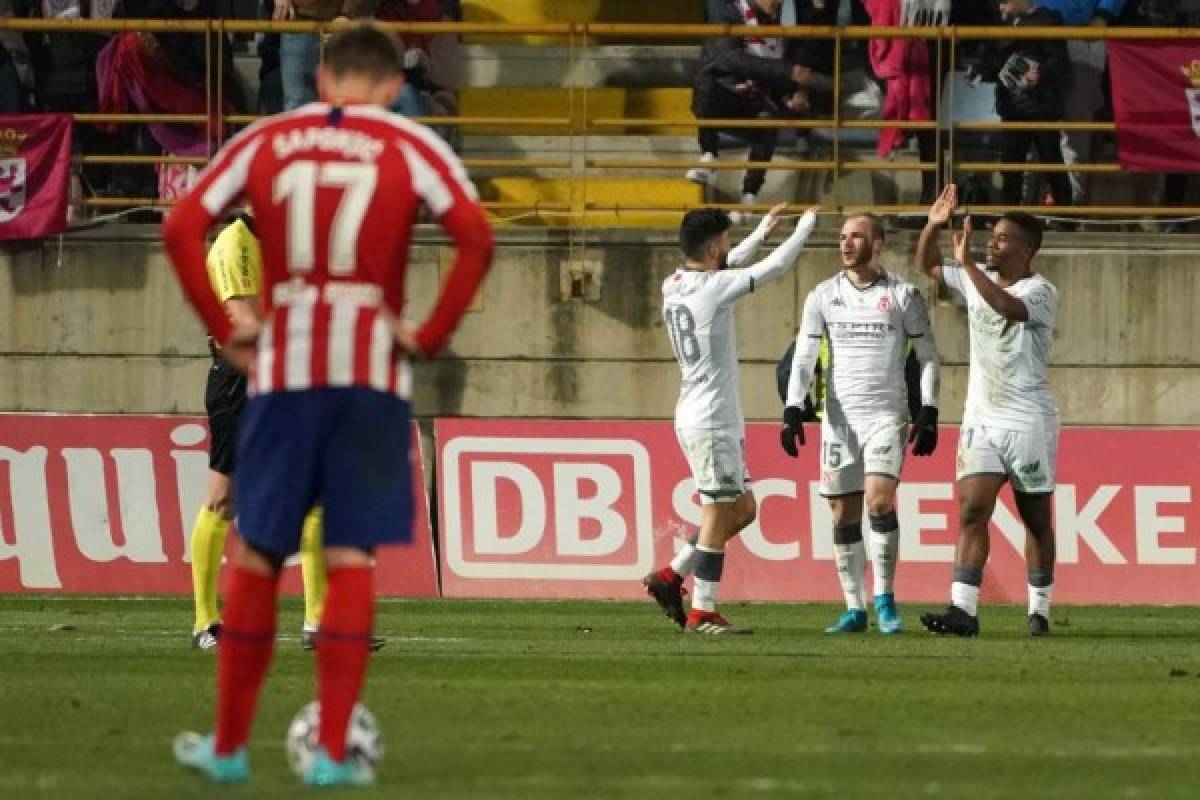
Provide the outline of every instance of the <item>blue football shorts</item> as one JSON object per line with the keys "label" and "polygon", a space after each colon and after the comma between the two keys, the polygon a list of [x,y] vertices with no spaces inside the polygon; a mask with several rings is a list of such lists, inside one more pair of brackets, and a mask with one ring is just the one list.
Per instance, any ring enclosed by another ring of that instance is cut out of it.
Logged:
{"label": "blue football shorts", "polygon": [[297,552],[304,518],[314,505],[323,507],[324,547],[349,547],[371,550],[382,544],[411,541],[413,508],[410,451],[410,405],[405,399],[359,386],[275,392],[249,398],[240,421],[235,484],[238,529],[245,542],[268,555],[285,556]]}

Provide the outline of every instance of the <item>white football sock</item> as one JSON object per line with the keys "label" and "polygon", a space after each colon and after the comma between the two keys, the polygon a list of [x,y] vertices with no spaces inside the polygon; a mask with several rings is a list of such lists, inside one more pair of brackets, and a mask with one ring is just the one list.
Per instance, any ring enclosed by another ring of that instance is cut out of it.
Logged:
{"label": "white football sock", "polygon": [[1053,584],[1048,584],[1042,587],[1036,587],[1032,585],[1028,585],[1028,613],[1031,615],[1036,613],[1048,619],[1050,607]]}
{"label": "white football sock", "polygon": [[670,567],[674,572],[684,578],[693,571],[695,563],[697,552],[696,546],[688,541],[675,556],[670,563]]}
{"label": "white football sock", "polygon": [[715,612],[719,581],[709,581],[694,577],[692,609],[707,612]]}
{"label": "white football sock", "polygon": [[951,588],[951,603],[972,616],[977,616],[980,587],[961,582],[954,581]]}
{"label": "white football sock", "polygon": [[871,546],[871,560],[875,595],[893,594],[894,590],[894,579],[896,566],[898,546],[898,530],[884,531],[870,530],[869,535]]}
{"label": "white football sock", "polygon": [[700,545],[696,545],[696,558],[697,562],[694,577],[692,611],[715,612],[717,595],[723,567],[724,557],[724,551]]}
{"label": "white football sock", "polygon": [[862,540],[848,544],[834,544],[835,561],[847,608],[851,610],[866,611],[865,587],[866,551]]}

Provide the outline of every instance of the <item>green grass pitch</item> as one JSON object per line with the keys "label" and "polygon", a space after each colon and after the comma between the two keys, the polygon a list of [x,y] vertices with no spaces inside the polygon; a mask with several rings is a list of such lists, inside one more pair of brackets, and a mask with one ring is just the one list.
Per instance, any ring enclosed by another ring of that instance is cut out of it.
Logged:
{"label": "green grass pitch", "polygon": [[[351,797],[458,798],[1019,798],[1194,798],[1200,796],[1200,617],[1196,609],[1061,607],[1053,612],[1054,636],[1036,641],[1025,637],[1023,608],[987,607],[978,640],[937,639],[916,631],[918,608],[903,608],[910,633],[832,638],[819,633],[837,611],[829,606],[725,605],[731,620],[756,627],[756,636],[718,640],[676,634],[650,603],[381,601],[377,626],[390,643],[373,661],[365,701],[380,719],[387,750],[376,789],[346,792]],[[170,741],[179,729],[209,729],[214,655],[188,649],[190,610],[186,599],[115,599],[0,596],[0,798],[290,798],[304,795],[284,762],[283,735],[292,714],[312,697],[312,659],[298,644],[299,606],[285,600],[278,649],[251,744],[252,782],[243,788],[214,788],[171,762]]]}

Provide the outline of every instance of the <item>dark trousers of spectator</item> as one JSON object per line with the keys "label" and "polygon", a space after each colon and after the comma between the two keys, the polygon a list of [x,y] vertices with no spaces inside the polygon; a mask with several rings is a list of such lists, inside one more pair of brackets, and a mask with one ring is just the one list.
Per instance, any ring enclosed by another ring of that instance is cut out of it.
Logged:
{"label": "dark trousers of spectator", "polygon": [[275,33],[267,33],[261,41],[258,50],[260,60],[259,83],[259,92],[257,107],[259,113],[267,115],[276,114],[283,110],[283,90],[279,51],[280,45],[280,35]]}
{"label": "dark trousers of spectator", "polygon": [[9,114],[15,114],[27,111],[26,93],[22,85],[15,65],[7,49],[0,47],[0,113]]}
{"label": "dark trousers of spectator", "polygon": [[[1025,163],[1031,147],[1036,147],[1038,162],[1045,164],[1063,164],[1059,131],[1036,131],[1008,130],[1001,133],[1000,158],[1003,163]],[[1069,206],[1073,202],[1069,180],[1066,173],[1061,171],[1044,173],[1056,206]],[[1002,178],[1002,201],[1009,205],[1020,205],[1021,193],[1024,173],[1017,171],[1005,171]]]}
{"label": "dark trousers of spectator", "polygon": [[[722,131],[746,141],[749,146],[749,160],[765,162],[773,158],[779,131],[773,128],[735,128],[723,129],[704,127],[698,129],[698,142],[702,152],[719,156],[719,136]],[[725,92],[703,97],[693,103],[693,112],[698,119],[715,119],[758,118],[759,112],[755,105],[738,95]],[[748,170],[744,176],[742,190],[743,194],[758,194],[765,180],[765,169],[757,168]]]}

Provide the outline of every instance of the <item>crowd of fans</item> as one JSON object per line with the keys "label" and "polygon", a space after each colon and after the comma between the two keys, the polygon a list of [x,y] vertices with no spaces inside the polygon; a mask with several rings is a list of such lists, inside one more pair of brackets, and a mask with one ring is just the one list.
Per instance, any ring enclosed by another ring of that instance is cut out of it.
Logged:
{"label": "crowd of fans", "polygon": [[[864,69],[884,88],[882,119],[928,120],[937,118],[938,92],[952,69],[962,71],[970,85],[994,84],[994,111],[1006,122],[1112,119],[1103,41],[1016,39],[1001,41],[960,41],[955,65],[943,60],[939,76],[932,41],[916,39],[871,40],[864,53],[855,53],[852,40],[843,42],[843,76],[860,55]],[[704,0],[709,22],[745,25],[919,25],[1106,26],[1110,25],[1177,26],[1186,22],[1178,0],[778,0]],[[698,119],[819,119],[831,116],[832,41],[730,35],[704,44],[693,86],[693,110]],[[968,175],[962,193],[973,202],[1081,204],[1089,201],[1085,176],[1073,171],[1037,173],[1003,172],[999,197],[990,196],[991,179]],[[1023,163],[1031,158],[1046,164],[1071,164],[1089,161],[1096,134],[1006,130],[986,143],[993,157],[1004,163]],[[699,128],[698,141],[703,168],[688,170],[688,180],[711,184],[722,145],[748,147],[750,161],[767,161],[773,156],[777,131],[771,128]],[[888,158],[909,139],[906,130],[881,130],[877,150]],[[748,171],[741,186],[743,203],[757,203],[765,170],[757,168]],[[1185,176],[1167,176],[1160,200],[1168,204],[1183,203]],[[926,131],[914,135],[920,161],[936,162],[935,134]],[[936,194],[935,173],[922,174],[921,204],[931,203]]]}
{"label": "crowd of fans", "polygon": [[[94,153],[202,155],[225,133],[205,91],[219,80],[222,112],[271,114],[312,101],[320,41],[309,34],[256,34],[252,40],[261,65],[256,93],[246,90],[232,61],[239,41],[216,42],[190,32],[134,33],[0,32],[0,114],[33,110],[213,114],[213,125],[78,125],[78,150]],[[887,39],[843,42],[842,70],[860,68],[880,89],[882,119],[925,120],[937,118],[938,92],[952,69],[963,73],[970,84],[994,85],[996,114],[1006,122],[1111,119],[1103,41],[1014,40],[959,43],[955,65],[935,58],[930,39]],[[740,25],[1094,25],[1179,25],[1186,19],[1176,0],[702,0],[709,22]],[[834,102],[834,40],[731,35],[708,39],[700,50],[694,77],[692,109],[698,119],[822,119],[832,117]],[[0,0],[0,17],[204,19],[242,17],[321,21],[371,16],[388,21],[461,20],[460,0],[259,0],[259,8],[238,5],[257,0]],[[394,110],[412,116],[455,115],[463,61],[457,35],[405,35],[406,84]],[[1088,202],[1085,176],[1072,172],[1004,173],[998,198],[989,196],[991,179],[973,175],[962,188],[968,199],[1068,206]],[[1094,134],[1012,130],[986,141],[994,158],[1004,162],[1074,163],[1089,160]],[[779,129],[758,127],[698,128],[699,158],[706,165],[688,171],[687,179],[711,185],[722,149],[747,148],[749,161],[770,162],[777,147]],[[164,191],[162,171],[89,165],[82,178],[89,191],[139,197]],[[764,168],[747,170],[741,185],[741,200],[757,204],[764,182]],[[905,130],[881,130],[877,150],[887,158],[910,141]],[[939,160],[934,133],[925,130],[912,136],[921,162]],[[1161,200],[1182,203],[1186,178],[1175,174],[1167,177]],[[921,203],[932,202],[936,189],[934,172],[923,172]]]}
{"label": "crowd of fans", "polygon": [[[0,31],[0,113],[61,112],[212,114],[212,125],[130,124],[76,125],[76,149],[85,153],[202,156],[229,133],[208,101],[208,88],[220,82],[221,111],[225,115],[243,113],[271,114],[315,100],[314,78],[320,43],[318,36],[303,34],[258,34],[251,37],[260,62],[257,92],[247,91],[234,64],[234,54],[249,43],[229,37],[219,45],[214,36],[208,40],[211,52],[205,53],[205,37],[194,32],[114,33],[49,32],[23,33]],[[390,21],[437,21],[462,19],[458,0],[265,0],[271,7],[245,9],[227,0],[0,0],[0,17],[39,17],[57,19],[138,19],[191,20],[245,18],[328,21],[343,17],[373,17]],[[461,57],[457,35],[404,35],[406,84],[394,110],[413,116],[456,114]],[[80,175],[87,192],[146,198],[170,192],[174,174],[187,168],[114,168],[89,164]]]}

